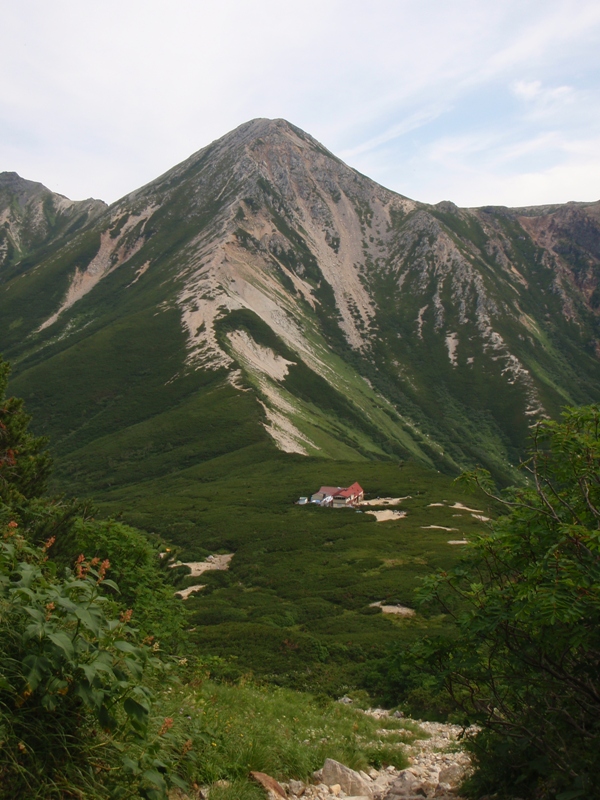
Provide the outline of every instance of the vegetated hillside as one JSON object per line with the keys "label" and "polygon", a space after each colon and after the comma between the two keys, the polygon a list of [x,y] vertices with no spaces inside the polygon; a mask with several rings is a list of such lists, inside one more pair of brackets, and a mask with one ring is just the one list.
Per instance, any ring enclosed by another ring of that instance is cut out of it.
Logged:
{"label": "vegetated hillside", "polygon": [[[344,460],[411,459],[450,473],[479,462],[504,481],[512,479],[529,424],[565,404],[594,400],[600,388],[597,280],[600,251],[599,204],[580,204],[532,209],[459,209],[449,202],[430,207],[389,191],[348,167],[308,135],[283,120],[251,120],[155,180],[98,214],[97,204],[77,230],[42,225],[25,259],[13,254],[0,269],[0,348],[13,364],[13,391],[25,397],[41,431],[50,435],[62,486],[97,497],[117,486],[131,499],[140,485],[232,453],[242,461],[270,459],[278,451]],[[11,200],[6,207],[26,208],[26,192],[14,178],[5,181]],[[31,231],[24,211],[10,230]]]}
{"label": "vegetated hillside", "polygon": [[[463,541],[486,531],[486,519],[492,516],[486,497],[466,494],[451,478],[417,465],[367,461],[343,463],[280,453],[260,463],[250,452],[244,465],[236,453],[136,487],[133,497],[129,486],[104,494],[103,512],[128,506],[127,518],[142,528],[153,530],[179,545],[182,561],[200,561],[210,554],[235,553],[227,571],[206,571],[199,577],[181,575],[180,588],[203,585],[184,602],[191,614],[190,648],[234,659],[229,675],[252,672],[275,683],[338,695],[360,686],[385,694],[387,690],[379,673],[385,670],[385,658],[391,644],[403,648],[426,634],[447,634],[450,621],[421,611],[411,617],[384,614],[372,603],[395,604],[417,609],[416,592],[423,577],[438,569],[449,570],[464,553]],[[375,505],[356,510],[294,505],[295,498],[317,490],[326,479],[343,486],[357,480],[368,489]],[[394,508],[406,516],[380,522],[368,511]],[[400,499],[390,507],[376,498]]]}

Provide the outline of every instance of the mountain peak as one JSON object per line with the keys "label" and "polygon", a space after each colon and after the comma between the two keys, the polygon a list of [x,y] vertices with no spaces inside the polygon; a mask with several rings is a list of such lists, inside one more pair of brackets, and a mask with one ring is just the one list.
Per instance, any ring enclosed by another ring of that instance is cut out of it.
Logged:
{"label": "mountain peak", "polygon": [[36,195],[43,194],[52,194],[50,190],[41,183],[28,180],[21,177],[17,172],[7,171],[0,173],[0,192],[5,192],[10,194],[21,200],[26,200]]}
{"label": "mountain peak", "polygon": [[[284,119],[257,118],[246,122],[100,214],[84,208],[40,194],[9,213],[3,261],[9,268],[37,245],[56,241],[57,250],[26,276],[0,282],[0,330],[18,360],[27,348],[95,339],[102,326],[111,327],[119,314],[128,321],[134,307],[144,316],[143,331],[136,312],[131,350],[146,341],[165,345],[159,383],[168,393],[189,380],[226,381],[227,391],[255,390],[262,423],[282,450],[307,454],[409,455],[422,462],[453,470],[479,463],[507,477],[530,424],[568,401],[590,401],[600,387],[600,223],[593,205],[530,210],[459,209],[448,200],[430,207],[388,190],[343,163],[307,133]],[[14,174],[4,174],[0,185],[31,186]],[[105,384],[96,386],[85,408],[93,407]],[[145,352],[141,375],[155,359],[154,351]],[[120,377],[115,373],[115,394],[121,391]]]}
{"label": "mountain peak", "polygon": [[25,179],[13,171],[0,172],[0,221],[3,227],[0,236],[0,269],[11,265],[41,246],[50,242],[58,236],[63,234],[71,225],[82,224],[98,216],[106,208],[106,204],[97,200],[73,201],[62,195],[53,192],[41,183]]}

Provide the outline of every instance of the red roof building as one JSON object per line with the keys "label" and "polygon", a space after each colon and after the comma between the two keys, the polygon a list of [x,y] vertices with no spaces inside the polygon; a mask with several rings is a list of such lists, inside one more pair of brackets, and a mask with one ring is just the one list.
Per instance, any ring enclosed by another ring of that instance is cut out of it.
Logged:
{"label": "red roof building", "polygon": [[358,505],[364,498],[364,492],[361,486],[356,482],[349,487],[342,489],[338,489],[337,491],[333,496],[333,507],[339,507]]}
{"label": "red roof building", "polygon": [[359,504],[364,498],[364,492],[361,486],[356,482],[347,488],[341,487],[321,486],[318,492],[314,493],[311,497],[311,502],[321,505],[340,507],[353,506]]}

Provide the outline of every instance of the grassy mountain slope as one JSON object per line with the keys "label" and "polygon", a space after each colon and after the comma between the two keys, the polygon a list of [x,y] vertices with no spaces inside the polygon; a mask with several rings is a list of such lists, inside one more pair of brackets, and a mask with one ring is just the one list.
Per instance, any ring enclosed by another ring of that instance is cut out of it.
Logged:
{"label": "grassy mountain slope", "polygon": [[308,135],[283,120],[253,120],[205,148],[148,185],[103,210],[94,200],[68,206],[69,228],[57,197],[40,186],[5,175],[1,196],[12,239],[27,242],[0,266],[0,347],[13,364],[13,392],[23,396],[57,455],[60,486],[99,497],[116,486],[134,495],[137,487],[231,454],[260,453],[259,460],[281,451],[341,460],[410,459],[450,473],[481,462],[503,480],[512,480],[529,424],[566,403],[596,400],[600,386],[596,287],[600,249],[599,204],[530,209],[459,209],[449,202],[430,207],[394,194],[347,167]]}

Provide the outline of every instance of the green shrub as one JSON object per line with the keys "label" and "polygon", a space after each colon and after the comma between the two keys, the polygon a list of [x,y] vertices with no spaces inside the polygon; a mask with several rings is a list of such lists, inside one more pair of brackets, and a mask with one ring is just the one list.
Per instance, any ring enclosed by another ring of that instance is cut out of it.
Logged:
{"label": "green shrub", "polygon": [[[0,798],[63,798],[69,796],[117,800],[131,797],[164,798],[172,785],[185,786],[176,773],[182,750],[173,749],[170,733],[171,721],[150,725],[150,691],[147,677],[162,667],[154,651],[129,624],[133,609],[119,613],[117,584],[106,577],[111,564],[107,554],[121,562],[118,571],[125,587],[124,600],[136,603],[148,623],[158,617],[158,608],[148,600],[149,589],[158,594],[152,602],[164,605],[164,625],[178,620],[168,613],[171,592],[158,579],[158,558],[142,534],[118,523],[77,520],[82,507],[78,502],[43,496],[50,465],[43,440],[33,437],[28,430],[29,420],[19,399],[4,397],[8,368],[0,360]],[[64,568],[78,551],[74,569]],[[87,557],[83,554],[88,547],[97,552]],[[48,541],[38,545],[45,532]],[[56,560],[48,558],[56,549]]]}
{"label": "green shrub", "polygon": [[[469,785],[472,797],[485,792],[511,793],[516,785],[520,797],[599,798],[600,788],[595,777],[600,767],[598,744],[600,730],[600,405],[565,410],[562,422],[545,421],[536,427],[529,460],[524,466],[531,483],[524,488],[507,492],[501,499],[509,513],[494,523],[491,534],[477,537],[465,562],[451,570],[427,581],[425,596],[440,603],[457,620],[459,635],[454,644],[431,650],[431,660],[449,691],[469,719],[482,725],[482,732],[469,743],[478,767]],[[490,492],[489,475],[475,474],[475,482]]]}
{"label": "green shrub", "polygon": [[[129,626],[130,611],[122,613],[120,619],[110,618],[105,611],[111,605],[103,593],[106,587],[118,592],[117,585],[105,577],[109,562],[79,557],[75,570],[60,580],[46,554],[53,541],[41,548],[32,547],[20,533],[16,521],[4,522],[0,547],[0,797],[60,797],[76,793],[89,797],[119,797],[140,796],[162,798],[171,784],[184,785],[172,771],[172,765],[158,758],[163,745],[157,736],[153,742],[147,737],[151,692],[141,681],[146,667],[156,662],[151,649],[137,641],[136,631]],[[125,741],[132,743],[126,752]]]}

